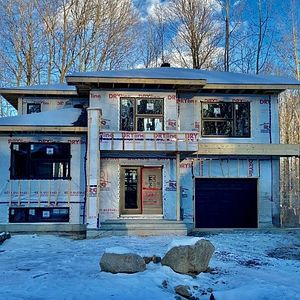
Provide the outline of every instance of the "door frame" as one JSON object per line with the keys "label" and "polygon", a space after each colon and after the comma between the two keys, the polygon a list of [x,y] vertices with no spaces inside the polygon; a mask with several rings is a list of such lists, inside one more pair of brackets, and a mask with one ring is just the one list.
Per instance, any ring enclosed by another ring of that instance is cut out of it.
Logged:
{"label": "door frame", "polygon": [[[119,215],[143,215],[143,204],[142,189],[143,191],[142,182],[143,182],[142,177],[143,171],[142,173],[143,168],[159,168],[161,171],[161,210],[163,213],[163,165],[120,165],[120,192],[119,211],[120,209]],[[138,208],[136,209],[125,209],[125,169],[136,169],[138,178],[137,183],[137,189],[138,187],[137,196],[137,202]]]}
{"label": "door frame", "polygon": [[[120,166],[120,204],[119,202],[120,210],[120,215],[124,214],[127,215],[134,214],[138,214],[136,215],[142,214],[142,209],[141,188],[141,167],[139,166]],[[137,209],[126,209],[125,206],[125,169],[133,169],[137,170]]]}

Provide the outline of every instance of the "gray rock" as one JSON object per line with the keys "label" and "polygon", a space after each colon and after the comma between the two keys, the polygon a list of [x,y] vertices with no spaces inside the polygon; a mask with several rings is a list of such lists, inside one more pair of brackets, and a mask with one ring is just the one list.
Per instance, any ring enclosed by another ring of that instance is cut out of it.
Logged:
{"label": "gray rock", "polygon": [[146,269],[146,265],[144,259],[140,256],[136,254],[130,253],[122,254],[108,253],[104,253],[102,257],[101,256],[100,264],[101,270],[105,272],[116,273],[133,273],[142,272]]}
{"label": "gray rock", "polygon": [[152,259],[153,263],[157,264],[161,262],[161,257],[154,255],[153,255]]}
{"label": "gray rock", "polygon": [[185,285],[179,285],[175,287],[175,291],[176,293],[177,294],[185,298],[189,299],[191,298],[191,294],[189,290],[190,290],[189,286]]}
{"label": "gray rock", "polygon": [[7,239],[11,238],[11,236],[9,232],[0,232],[0,244],[1,244]]}
{"label": "gray rock", "polygon": [[207,240],[202,240],[197,241],[195,245],[182,246],[178,246],[174,247],[168,251],[164,257],[161,262],[163,266],[164,265],[171,267],[174,271],[178,273],[189,274],[198,274],[207,270],[209,262],[215,249],[211,242]]}
{"label": "gray rock", "polygon": [[168,289],[168,281],[167,280],[163,280],[162,285],[162,287],[166,289],[167,287]]}
{"label": "gray rock", "polygon": [[152,257],[148,257],[147,256],[143,257],[143,258],[146,264],[148,264],[152,261]]}

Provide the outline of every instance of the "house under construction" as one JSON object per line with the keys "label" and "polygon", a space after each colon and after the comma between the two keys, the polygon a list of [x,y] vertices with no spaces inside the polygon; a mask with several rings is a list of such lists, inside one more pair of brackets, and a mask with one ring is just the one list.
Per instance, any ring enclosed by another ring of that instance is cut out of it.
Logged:
{"label": "house under construction", "polygon": [[76,73],[67,76],[65,84],[0,89],[0,94],[18,110],[18,116],[0,118],[0,231],[55,231],[86,232],[88,237],[109,234],[186,234],[187,230],[214,228],[267,228],[280,226],[279,167],[279,157],[299,156],[299,145],[284,145],[279,143],[278,94],[287,89],[300,89],[300,82],[287,78],[164,67],[164,68]]}

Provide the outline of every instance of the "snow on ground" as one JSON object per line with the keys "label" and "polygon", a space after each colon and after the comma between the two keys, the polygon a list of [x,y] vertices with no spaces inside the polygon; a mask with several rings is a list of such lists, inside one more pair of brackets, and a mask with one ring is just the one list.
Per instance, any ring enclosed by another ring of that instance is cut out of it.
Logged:
{"label": "snow on ground", "polygon": [[[195,296],[201,299],[209,299],[211,288],[216,300],[255,299],[288,300],[300,299],[300,235],[295,232],[284,232],[266,233],[249,231],[206,235],[205,238],[211,241],[217,249],[210,263],[211,271],[194,277],[175,273],[168,267],[153,263],[147,264],[147,270],[141,273],[133,274],[113,274],[100,272],[99,261],[106,248],[126,247],[131,252],[146,256],[156,255],[163,256],[166,252],[170,243],[175,239],[177,244],[189,244],[194,237],[174,237],[170,236],[156,237],[115,237],[90,240],[78,240],[62,237],[42,235],[15,235],[0,246],[0,299],[136,299],[175,299],[174,286],[181,284],[190,286]],[[289,249],[293,249],[293,253],[288,253]]]}

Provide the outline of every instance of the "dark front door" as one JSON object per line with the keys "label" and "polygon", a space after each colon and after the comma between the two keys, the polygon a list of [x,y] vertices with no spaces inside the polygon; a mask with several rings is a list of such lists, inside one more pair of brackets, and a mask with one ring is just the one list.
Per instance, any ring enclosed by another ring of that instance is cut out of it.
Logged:
{"label": "dark front door", "polygon": [[121,167],[121,203],[120,207],[121,211],[121,214],[141,214],[141,208],[140,185],[140,167]]}
{"label": "dark front door", "polygon": [[197,178],[195,181],[195,228],[257,228],[257,179],[215,178]]}

